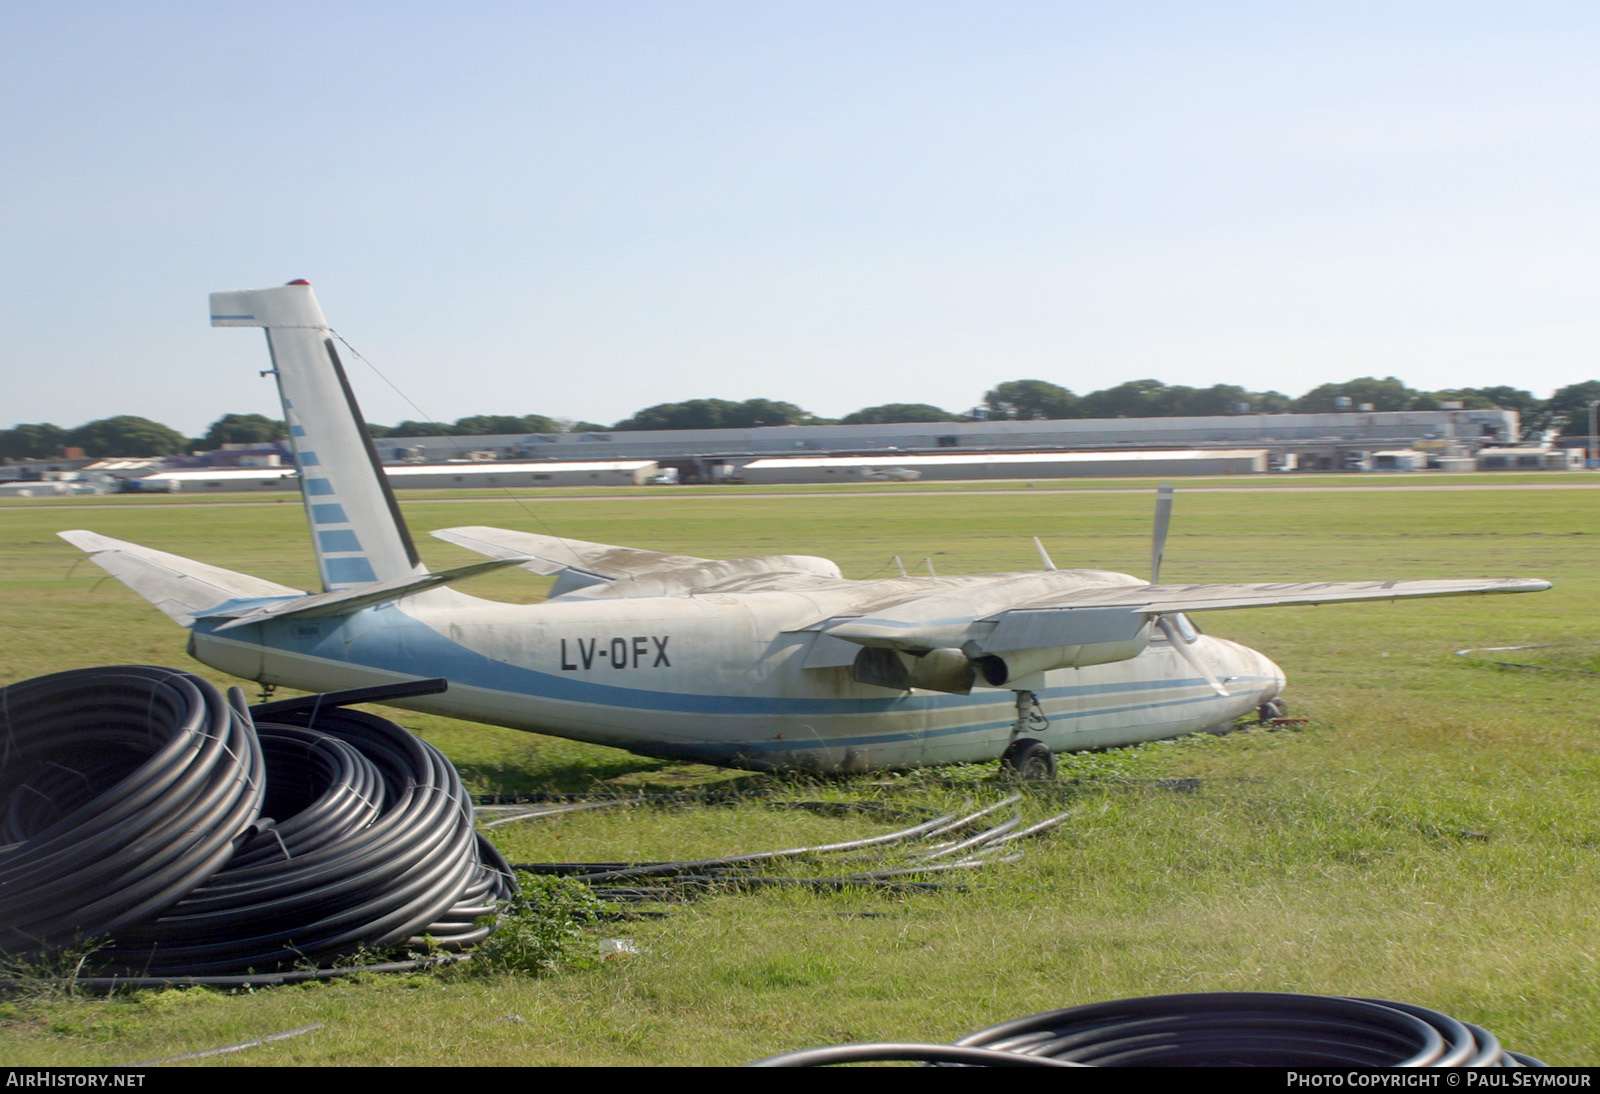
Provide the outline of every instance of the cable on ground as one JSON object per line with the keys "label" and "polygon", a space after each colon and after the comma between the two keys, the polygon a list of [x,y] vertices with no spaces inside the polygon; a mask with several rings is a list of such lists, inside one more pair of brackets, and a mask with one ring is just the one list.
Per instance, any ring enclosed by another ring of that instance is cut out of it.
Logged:
{"label": "cable on ground", "polygon": [[1004,1057],[1091,1066],[1436,1067],[1544,1067],[1538,1059],[1506,1050],[1489,1031],[1418,1005],[1372,999],[1280,993],[1223,992],[1156,996],[1071,1007],[1020,1018],[972,1033],[948,1046],[899,1043],[843,1045],[803,1050],[766,1058],[749,1066],[800,1067],[865,1062],[917,1061],[948,1065],[996,1066],[978,1059],[936,1055],[946,1049],[984,1050]]}
{"label": "cable on ground", "polygon": [[[1017,815],[967,836],[961,836],[988,815],[1020,801],[1021,794],[1012,794],[994,803],[962,813],[948,812],[881,835],[820,845],[727,855],[707,859],[646,863],[529,862],[512,864],[515,870],[575,877],[589,884],[601,899],[617,903],[645,903],[680,899],[706,890],[781,887],[836,889],[854,886],[913,891],[948,887],[940,882],[911,880],[919,876],[970,870],[989,864],[1016,861],[1015,841],[1051,830],[1073,814],[1070,809],[1019,831],[1020,819]],[[857,868],[811,877],[775,877],[756,872],[758,867],[784,861],[807,863],[858,862]],[[782,803],[788,805],[835,805],[831,803]],[[899,857],[884,859],[881,854],[886,851]],[[655,884],[637,884],[649,878]],[[551,815],[543,810],[531,815]]]}

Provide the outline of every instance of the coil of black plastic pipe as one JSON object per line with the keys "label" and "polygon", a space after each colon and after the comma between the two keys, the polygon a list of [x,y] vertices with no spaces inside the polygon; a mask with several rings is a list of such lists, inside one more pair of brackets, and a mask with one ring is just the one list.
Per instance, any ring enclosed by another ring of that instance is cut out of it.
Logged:
{"label": "coil of black plastic pipe", "polygon": [[1072,1065],[1089,1066],[1440,1067],[1544,1067],[1540,1061],[1505,1049],[1489,1031],[1413,1004],[1349,997],[1230,992],[1154,996],[1071,1007],[1012,1020],[968,1035],[948,1046],[899,1043],[839,1045],[787,1053],[762,1060],[750,1066],[801,1067],[867,1062],[907,1061],[974,1066]]}
{"label": "coil of black plastic pipe", "polygon": [[234,841],[257,817],[264,789],[262,756],[247,713],[199,677],[161,668],[129,666],[64,672],[0,688],[0,840],[0,950],[9,955],[36,955],[121,929],[169,905],[219,871],[232,855]]}
{"label": "coil of black plastic pipe", "polygon": [[[318,701],[259,708],[274,720],[254,726],[240,696],[228,703],[204,680],[171,670],[133,667],[60,674],[0,689],[0,789],[3,799],[0,857],[0,918],[10,929],[0,946],[8,955],[39,955],[83,939],[102,939],[89,961],[102,976],[124,979],[201,979],[325,961],[359,950],[379,950],[407,942],[457,950],[488,935],[484,919],[509,892],[509,870],[494,849],[474,832],[471,803],[453,766],[433,748],[387,720]],[[233,769],[215,762],[217,785],[169,774],[165,750],[128,776],[129,756],[183,736],[175,727],[190,727],[188,753],[240,757]],[[152,865],[107,846],[103,828],[128,824],[160,828],[178,845]],[[94,906],[126,888],[132,878],[142,899],[118,900],[107,915]],[[65,843],[59,830],[87,826],[90,839]],[[32,911],[34,919],[4,918],[12,908]],[[166,802],[176,785],[190,806]],[[54,898],[81,890],[86,898],[75,904]],[[171,862],[196,863],[179,877]],[[143,883],[145,875],[160,876],[164,885]]]}

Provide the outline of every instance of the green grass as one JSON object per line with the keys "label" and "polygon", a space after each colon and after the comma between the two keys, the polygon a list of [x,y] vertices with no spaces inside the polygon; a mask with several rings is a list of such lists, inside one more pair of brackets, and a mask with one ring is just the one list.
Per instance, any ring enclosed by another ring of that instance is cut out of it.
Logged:
{"label": "green grass", "polygon": [[[1161,992],[1238,989],[1372,995],[1419,1003],[1486,1026],[1512,1047],[1556,1063],[1600,1063],[1600,835],[1597,679],[1574,673],[1504,668],[1454,655],[1461,648],[1545,643],[1553,668],[1593,665],[1600,521],[1588,490],[1451,491],[1387,487],[1445,481],[1392,475],[1380,491],[1179,491],[1165,581],[1525,575],[1556,581],[1550,594],[1202,615],[1206,629],[1268,651],[1289,673],[1292,712],[1312,719],[1305,727],[1201,738],[1063,759],[1060,783],[1031,791],[1022,811],[1031,820],[1070,808],[1073,817],[1014,864],[986,868],[962,892],[907,894],[770,891],[712,896],[655,919],[601,925],[592,937],[631,937],[640,953],[546,976],[400,976],[236,995],[199,991],[148,992],[109,999],[49,996],[0,1000],[0,1058],[10,1065],[131,1063],[322,1022],[321,1031],[204,1064],[731,1064],[790,1048],[847,1039],[949,1039],[984,1025],[1056,1006]],[[709,556],[801,551],[833,557],[855,578],[930,556],[941,573],[1036,567],[1030,535],[1039,534],[1058,563],[1144,572],[1152,498],[1110,490],[949,493],[865,484],[845,489],[684,491],[681,505],[657,489],[552,506],[534,500],[401,499],[432,567],[475,558],[421,533],[455,524],[494,524]],[[68,667],[135,661],[182,666],[228,682],[183,657],[183,632],[52,535],[80,526],[299,586],[314,580],[302,515],[294,504],[129,504],[120,499],[0,505],[0,684]],[[814,785],[650,760],[603,748],[432,718],[402,716],[454,759],[475,791],[666,789],[712,785],[770,789],[788,797],[870,797],[910,809],[1006,793],[990,768],[961,767]],[[737,804],[610,809],[496,828],[494,838],[519,860],[679,858],[831,840],[883,830],[881,821],[779,810],[755,799]],[[472,592],[526,601],[543,595],[540,582],[516,572],[478,579]],[[1588,483],[1587,476],[1527,476],[1537,484]]]}
{"label": "green grass", "polygon": [[[449,500],[577,500],[649,497],[655,499],[821,494],[830,495],[1016,491],[1020,489],[1065,492],[1149,490],[1171,477],[1097,477],[889,482],[860,481],[819,484],[709,484],[689,486],[575,486],[524,488],[495,487],[402,489],[403,503]],[[1585,471],[1512,471],[1460,473],[1312,473],[1184,477],[1177,480],[1185,491],[1218,490],[1433,489],[1462,486],[1600,486],[1600,473]],[[299,494],[291,489],[262,492],[211,494],[131,494],[89,498],[78,496],[31,498],[0,498],[0,509],[93,506],[161,507],[217,504],[298,506]]]}

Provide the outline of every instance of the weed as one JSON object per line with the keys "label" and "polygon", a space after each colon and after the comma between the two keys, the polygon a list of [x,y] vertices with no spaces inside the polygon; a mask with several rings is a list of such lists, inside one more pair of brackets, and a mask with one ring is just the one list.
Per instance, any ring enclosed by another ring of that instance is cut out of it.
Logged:
{"label": "weed", "polygon": [[494,933],[474,951],[474,960],[465,967],[483,971],[538,975],[585,964],[593,960],[585,951],[585,928],[606,912],[607,908],[584,883],[568,878],[517,872],[516,894],[500,911]]}
{"label": "weed", "polygon": [[80,983],[94,953],[105,946],[109,939],[99,939],[86,942],[74,947],[55,951],[46,955],[34,955],[23,958],[7,958],[0,965],[0,990],[16,1001],[48,1000],[78,996],[84,991]]}

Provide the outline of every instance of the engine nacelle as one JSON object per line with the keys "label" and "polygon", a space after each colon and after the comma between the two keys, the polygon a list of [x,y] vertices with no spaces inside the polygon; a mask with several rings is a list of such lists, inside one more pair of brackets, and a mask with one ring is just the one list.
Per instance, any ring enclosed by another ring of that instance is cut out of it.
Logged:
{"label": "engine nacelle", "polygon": [[862,647],[852,663],[852,677],[856,682],[900,690],[919,688],[964,695],[969,693],[976,679],[974,664],[962,651],[955,649],[935,649],[919,655],[884,647]]}
{"label": "engine nacelle", "polygon": [[1033,674],[1058,668],[1081,667],[1122,661],[1138,656],[1148,644],[1151,626],[1149,621],[1140,617],[1129,619],[1124,612],[1115,622],[1116,626],[1100,626],[1101,633],[1085,636],[1100,639],[1069,645],[1042,645],[1019,648],[995,650],[991,641],[989,650],[970,649],[966,651],[984,682],[992,687],[1002,687]]}

